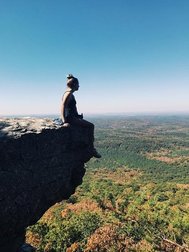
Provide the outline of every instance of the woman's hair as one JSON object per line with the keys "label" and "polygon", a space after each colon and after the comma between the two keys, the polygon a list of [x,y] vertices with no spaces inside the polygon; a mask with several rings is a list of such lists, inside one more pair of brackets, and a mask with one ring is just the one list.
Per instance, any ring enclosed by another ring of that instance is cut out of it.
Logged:
{"label": "woman's hair", "polygon": [[77,78],[75,78],[72,74],[68,74],[67,77],[67,86],[72,89],[77,85],[78,85],[79,82]]}

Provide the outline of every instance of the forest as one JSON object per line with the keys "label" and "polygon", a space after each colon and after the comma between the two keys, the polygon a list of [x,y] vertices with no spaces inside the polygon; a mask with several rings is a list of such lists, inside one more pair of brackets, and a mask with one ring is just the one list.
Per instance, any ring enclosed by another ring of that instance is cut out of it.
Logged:
{"label": "forest", "polygon": [[34,226],[28,227],[26,235],[26,241],[36,248],[38,252],[75,252],[106,251],[115,252],[119,251],[154,252],[158,251],[173,252],[189,252],[189,115],[183,115],[161,115],[157,116],[109,116],[89,118],[95,125],[95,145],[102,156],[101,160],[92,158],[86,165],[86,172],[82,185],[78,187],[75,193],[67,201],[63,201],[52,206]]}

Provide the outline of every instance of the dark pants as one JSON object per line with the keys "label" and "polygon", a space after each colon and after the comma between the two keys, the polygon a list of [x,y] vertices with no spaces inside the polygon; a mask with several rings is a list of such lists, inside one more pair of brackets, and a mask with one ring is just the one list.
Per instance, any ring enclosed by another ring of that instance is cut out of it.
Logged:
{"label": "dark pants", "polygon": [[89,129],[91,138],[90,141],[92,143],[92,147],[93,147],[94,137],[94,124],[86,120],[78,118],[75,118],[71,117],[73,118],[67,118],[67,120],[66,120],[70,125],[74,125],[77,126],[77,125],[82,127],[87,128]]}

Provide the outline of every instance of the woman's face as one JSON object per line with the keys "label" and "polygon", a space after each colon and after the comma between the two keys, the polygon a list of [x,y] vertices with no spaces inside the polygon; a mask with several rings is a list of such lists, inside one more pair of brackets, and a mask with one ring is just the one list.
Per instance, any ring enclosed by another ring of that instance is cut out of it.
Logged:
{"label": "woman's face", "polygon": [[76,92],[79,88],[79,83],[78,81],[75,85],[74,89]]}

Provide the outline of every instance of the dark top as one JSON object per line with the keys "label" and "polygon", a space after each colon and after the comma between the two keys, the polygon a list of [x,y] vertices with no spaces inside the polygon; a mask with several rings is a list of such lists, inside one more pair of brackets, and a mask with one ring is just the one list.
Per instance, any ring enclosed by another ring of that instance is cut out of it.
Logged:
{"label": "dark top", "polygon": [[78,113],[76,105],[76,101],[74,95],[71,93],[70,93],[66,100],[65,104],[64,113],[65,122],[71,122],[73,119],[78,117],[79,116]]}

